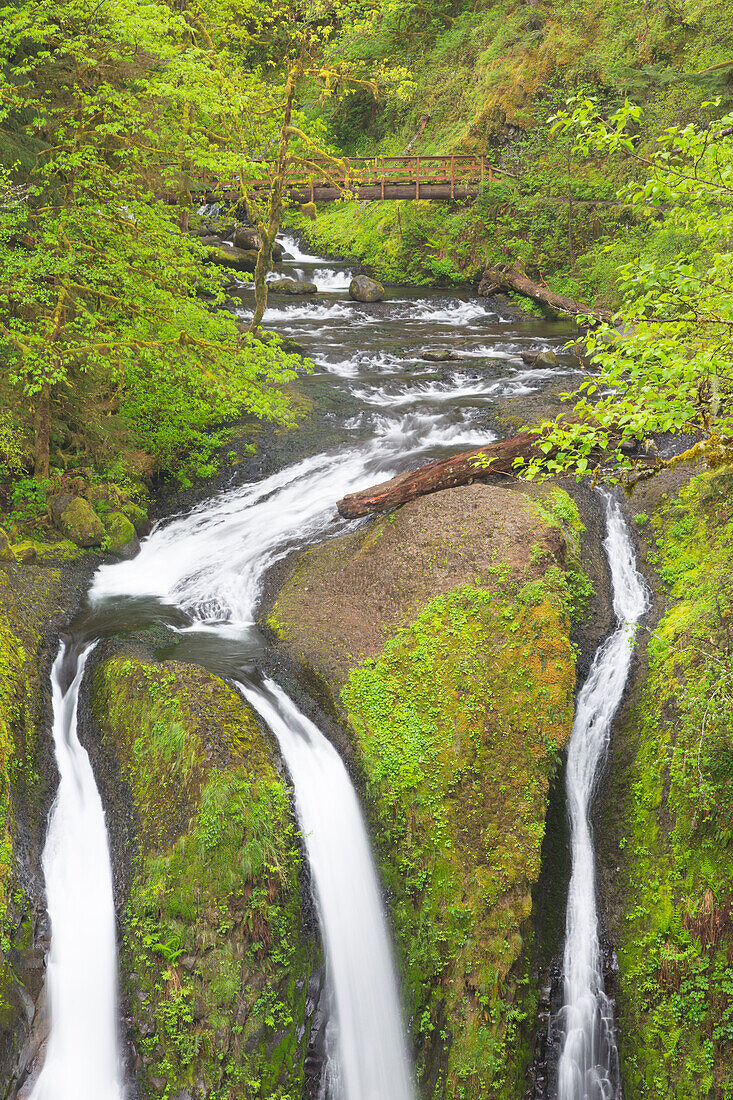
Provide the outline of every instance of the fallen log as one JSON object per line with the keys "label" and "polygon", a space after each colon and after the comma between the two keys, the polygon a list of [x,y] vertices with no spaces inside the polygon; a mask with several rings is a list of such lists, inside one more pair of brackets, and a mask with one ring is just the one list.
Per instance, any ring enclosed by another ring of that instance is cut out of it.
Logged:
{"label": "fallen log", "polygon": [[600,321],[610,321],[612,316],[610,312],[577,302],[551,290],[545,286],[530,279],[517,268],[505,263],[485,270],[478,290],[479,295],[487,296],[500,288],[508,288],[550,307],[556,311],[574,316],[581,315],[591,316]]}
{"label": "fallen log", "polygon": [[[350,494],[338,502],[337,507],[341,516],[348,519],[358,518],[374,512],[387,511],[420,496],[482,480],[494,474],[513,472],[515,459],[521,458],[527,461],[533,454],[540,438],[532,432],[521,432],[511,438],[427,464],[359,492]],[[487,465],[475,463],[480,454]]]}

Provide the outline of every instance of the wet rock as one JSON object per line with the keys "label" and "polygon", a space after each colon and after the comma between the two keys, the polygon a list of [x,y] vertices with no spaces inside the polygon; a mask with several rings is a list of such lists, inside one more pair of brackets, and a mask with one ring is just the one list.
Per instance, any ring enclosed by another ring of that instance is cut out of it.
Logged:
{"label": "wet rock", "polygon": [[0,561],[13,562],[16,560],[16,556],[12,548],[11,548],[8,536],[4,529],[0,528]]}
{"label": "wet rock", "polygon": [[108,549],[126,559],[134,557],[140,549],[139,542],[135,528],[130,519],[119,511],[111,514],[107,522],[106,531],[106,544]]}
{"label": "wet rock", "polygon": [[268,283],[268,291],[275,293],[281,293],[293,295],[307,295],[317,293],[317,285],[311,282],[295,280],[290,278],[280,278],[272,281]]}
{"label": "wet rock", "polygon": [[74,497],[69,494],[60,494],[52,499],[50,510],[53,521],[65,536],[78,546],[85,548],[100,546],[104,540],[105,532],[102,523],[89,502],[81,497]]}
{"label": "wet rock", "polygon": [[222,246],[208,249],[207,256],[209,262],[236,270],[254,273],[257,259],[257,252],[253,250],[245,250],[229,246],[229,247]]}
{"label": "wet rock", "polygon": [[385,294],[384,287],[377,281],[363,275],[359,275],[352,280],[349,287],[349,294],[352,299],[359,302],[372,303],[380,301],[384,298]]}
{"label": "wet rock", "polygon": [[462,360],[464,357],[453,351],[443,350],[427,350],[421,356],[422,360],[429,362],[444,362],[449,361]]}
{"label": "wet rock", "polygon": [[547,348],[537,352],[526,352],[521,355],[522,361],[529,366],[538,369],[545,369],[559,366],[559,361],[555,352],[551,349]]}

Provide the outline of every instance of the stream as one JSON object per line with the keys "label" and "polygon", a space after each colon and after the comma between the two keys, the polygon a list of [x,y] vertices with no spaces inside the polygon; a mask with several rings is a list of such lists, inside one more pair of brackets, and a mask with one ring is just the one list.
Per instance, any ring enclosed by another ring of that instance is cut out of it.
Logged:
{"label": "stream", "polygon": [[[52,934],[47,975],[52,1024],[43,1067],[31,1100],[120,1100],[127,1092],[119,1045],[114,900],[104,815],[87,754],[77,740],[76,714],[86,658],[97,636],[123,629],[129,615],[177,624],[187,659],[204,664],[220,653],[225,673],[273,732],[293,782],[296,810],[311,871],[315,902],[326,956],[330,1011],[321,1100],[413,1100],[414,1090],[386,913],[359,801],[339,755],[320,730],[273,680],[255,670],[267,665],[267,645],[255,622],[267,571],[293,550],[338,534],[353,526],[335,516],[335,502],[347,493],[423,462],[496,439],[498,402],[531,396],[577,370],[562,350],[569,327],[533,318],[523,319],[465,291],[393,290],[385,302],[366,306],[349,300],[350,267],[308,254],[286,236],[286,258],[277,273],[315,281],[320,293],[310,299],[272,298],[264,323],[301,344],[316,366],[302,389],[329,395],[324,446],[255,481],[239,481],[234,469],[229,485],[209,499],[156,526],[134,560],[102,565],[91,586],[84,635],[63,643],[53,670],[54,742],[61,780],[49,827],[43,861]],[[585,1050],[603,1014],[602,985],[586,1012],[587,990],[576,981],[573,931],[590,920],[596,939],[580,944],[583,980],[598,962],[592,846],[585,822],[596,769],[578,733],[578,719],[569,753],[585,757],[586,776],[577,814],[570,785],[574,862],[565,964],[567,1036],[560,1073],[562,1100],[614,1094],[577,1083],[579,1072],[599,1078],[597,1049]],[[608,503],[609,551],[620,627],[592,668],[589,684],[613,661],[611,681],[581,691],[578,712],[601,692],[605,713],[581,723],[605,739],[626,678],[631,651],[629,626],[642,611],[639,598],[620,594],[617,572],[627,589],[634,571],[631,543],[616,570],[619,510]],[[520,353],[550,346],[560,354],[560,370],[527,369]],[[422,349],[457,352],[461,359],[438,364],[421,361]],[[250,291],[242,287],[240,314],[247,319]]]}

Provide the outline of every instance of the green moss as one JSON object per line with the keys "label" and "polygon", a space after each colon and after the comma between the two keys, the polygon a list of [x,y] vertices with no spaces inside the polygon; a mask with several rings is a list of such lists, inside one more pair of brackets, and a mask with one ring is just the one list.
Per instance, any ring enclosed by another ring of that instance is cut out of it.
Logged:
{"label": "green moss", "polygon": [[197,1082],[218,1097],[282,1098],[301,1096],[308,1031],[305,1010],[307,980],[317,953],[304,930],[300,898],[300,857],[287,789],[274,767],[254,714],[235,691],[210,674],[176,663],[159,665],[140,658],[114,657],[97,668],[93,680],[93,709],[107,745],[113,749],[135,805],[140,847],[126,913],[123,966],[135,1015],[138,1045],[145,1058],[145,1096],[156,1096]]}
{"label": "green moss", "polygon": [[518,1096],[528,1055],[520,1025],[527,1015],[533,1020],[537,994],[527,981],[529,946],[525,941],[540,862],[548,787],[572,724],[575,658],[568,638],[567,593],[561,571],[550,568],[544,577],[523,586],[499,581],[494,591],[467,587],[431,601],[417,619],[388,642],[380,656],[353,669],[342,696],[358,739],[376,819],[378,853],[390,893],[409,1015],[413,1021],[424,1089],[438,1088],[430,1076],[436,1048],[444,1048],[445,1095],[456,1097]]}
{"label": "green moss", "polygon": [[673,601],[650,638],[648,672],[622,736],[631,749],[627,767],[615,782],[626,791],[617,825],[619,857],[622,862],[618,937],[621,1043],[625,1094],[632,1098],[733,1096],[733,706],[733,510],[730,493],[733,476],[727,471],[695,477],[674,502],[667,502],[651,521],[663,584]]}
{"label": "green moss", "polygon": [[105,548],[113,552],[119,552],[125,549],[136,537],[135,527],[130,519],[120,511],[111,513],[105,525],[106,533],[104,542]]}

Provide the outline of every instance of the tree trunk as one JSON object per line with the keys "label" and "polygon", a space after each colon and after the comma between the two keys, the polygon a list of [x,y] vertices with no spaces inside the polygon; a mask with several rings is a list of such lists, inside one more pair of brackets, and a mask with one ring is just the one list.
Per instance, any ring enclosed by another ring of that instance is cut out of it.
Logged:
{"label": "tree trunk", "polygon": [[485,270],[479,288],[479,294],[485,296],[500,288],[510,288],[525,296],[542,303],[558,312],[573,315],[588,315],[599,321],[610,321],[612,317],[610,312],[577,302],[550,290],[541,284],[532,281],[523,273],[513,266],[501,264]]}
{"label": "tree trunk", "polygon": [[255,308],[249,331],[256,334],[266,310],[268,295],[266,277],[272,267],[272,248],[281,222],[283,206],[283,198],[288,160],[288,152],[293,104],[302,69],[302,59],[290,69],[286,85],[284,110],[279,149],[270,195],[268,222],[262,222],[258,227],[262,243],[258,253],[254,275]]}
{"label": "tree trunk", "polygon": [[34,472],[36,479],[43,480],[49,478],[50,466],[50,387],[48,383],[44,383],[36,398],[35,417],[35,439]]}
{"label": "tree trunk", "polygon": [[[485,446],[425,465],[397,476],[385,482],[345,497],[337,503],[339,513],[346,519],[357,518],[375,512],[387,511],[417,497],[450,488],[482,480],[496,473],[513,474],[515,460],[520,457],[526,461],[531,458],[540,439],[533,433],[522,432],[507,440]],[[478,456],[482,456],[482,461],[477,465]]]}

